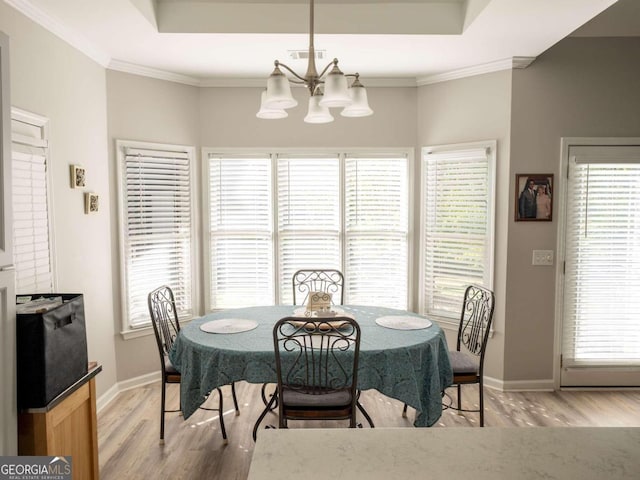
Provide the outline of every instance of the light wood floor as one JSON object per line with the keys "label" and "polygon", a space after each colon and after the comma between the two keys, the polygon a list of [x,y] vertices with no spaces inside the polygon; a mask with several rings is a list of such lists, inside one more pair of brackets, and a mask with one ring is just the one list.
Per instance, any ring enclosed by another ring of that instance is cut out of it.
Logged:
{"label": "light wood floor", "polygon": [[[224,388],[225,423],[229,440],[228,446],[223,444],[216,412],[200,410],[186,421],[176,413],[167,413],[165,427],[165,445],[159,445],[159,410],[161,386],[159,382],[123,392],[98,414],[100,476],[102,480],[169,479],[246,480],[254,445],[251,435],[254,422],[263,408],[259,393],[260,386],[243,382],[235,384],[241,412],[240,416],[234,415],[229,386]],[[640,426],[640,391],[581,391],[504,393],[485,388],[485,423],[487,427]],[[413,410],[409,409],[409,418],[401,418],[402,404],[373,391],[362,393],[361,402],[373,418],[377,428],[412,428]],[[468,413],[463,415],[447,409],[435,427],[446,428],[478,426],[478,414]],[[343,427],[345,422],[290,422],[290,428]],[[466,386],[463,390],[463,402],[478,403],[476,386]],[[178,406],[178,385],[168,385],[168,406]],[[262,424],[277,424],[277,417],[270,413]],[[217,400],[216,395],[207,402],[213,406]],[[369,428],[363,418],[364,428]]]}

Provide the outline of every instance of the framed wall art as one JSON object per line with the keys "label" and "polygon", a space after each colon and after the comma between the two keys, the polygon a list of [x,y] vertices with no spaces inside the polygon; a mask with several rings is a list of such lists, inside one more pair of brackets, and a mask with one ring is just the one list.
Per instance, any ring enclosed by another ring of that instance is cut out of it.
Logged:
{"label": "framed wall art", "polygon": [[552,221],[553,205],[553,174],[516,174],[515,197],[515,221]]}
{"label": "framed wall art", "polygon": [[70,165],[71,184],[71,188],[80,188],[85,187],[85,168],[79,165]]}
{"label": "framed wall art", "polygon": [[85,198],[85,213],[87,214],[91,213],[98,212],[99,208],[99,198],[97,194],[88,192],[84,194]]}

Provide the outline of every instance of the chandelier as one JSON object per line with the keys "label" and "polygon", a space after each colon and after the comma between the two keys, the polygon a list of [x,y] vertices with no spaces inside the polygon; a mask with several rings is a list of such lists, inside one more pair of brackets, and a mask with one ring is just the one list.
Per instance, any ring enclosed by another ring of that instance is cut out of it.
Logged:
{"label": "chandelier", "polygon": [[[366,89],[360,82],[358,73],[345,75],[338,67],[338,60],[334,59],[318,74],[315,62],[314,35],[314,0],[310,0],[310,23],[308,63],[306,74],[301,76],[288,66],[275,60],[275,67],[267,81],[267,88],[262,92],[260,109],[256,116],[263,119],[280,119],[288,116],[286,109],[294,107],[299,103],[292,96],[289,82],[305,86],[310,94],[308,105],[308,112],[303,121],[310,123],[327,123],[334,120],[328,108],[342,107],[341,115],[347,117],[362,117],[372,115],[373,111],[368,104]],[[281,67],[289,72],[293,77],[289,78],[282,72]],[[350,86],[347,77],[354,78]]]}

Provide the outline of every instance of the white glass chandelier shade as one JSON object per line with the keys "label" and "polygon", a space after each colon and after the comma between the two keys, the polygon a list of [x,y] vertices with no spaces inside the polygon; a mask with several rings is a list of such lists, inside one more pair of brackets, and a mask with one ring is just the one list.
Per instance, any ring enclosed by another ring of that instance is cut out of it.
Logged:
{"label": "white glass chandelier shade", "polygon": [[366,89],[356,80],[349,90],[349,95],[352,101],[351,104],[346,107],[341,111],[341,115],[345,117],[361,117],[373,115],[373,110],[369,107]]}
{"label": "white glass chandelier shade", "polygon": [[319,94],[315,94],[309,98],[308,108],[308,112],[303,122],[317,124],[326,123],[331,123],[334,119],[330,112],[328,108],[321,105],[321,100],[323,95]]}
{"label": "white glass chandelier shade", "polygon": [[324,92],[323,99],[319,102],[323,106],[332,108],[335,107],[345,107],[351,104],[352,102],[348,92],[348,83],[345,76],[335,64],[333,68],[326,78],[324,85]]}
{"label": "white glass chandelier shade", "polygon": [[255,116],[261,119],[276,119],[287,118],[288,114],[284,109],[272,108],[265,107],[266,90],[264,90],[261,95],[261,102],[260,109]]}
{"label": "white glass chandelier shade", "polygon": [[[338,67],[338,61],[335,57],[333,61],[320,70],[316,66],[315,60],[314,33],[314,0],[309,0],[310,11],[309,22],[309,42],[307,71],[304,75],[295,72],[292,68],[277,60],[274,62],[275,68],[267,80],[267,88],[262,98],[260,111],[255,115],[259,118],[272,119],[287,117],[286,109],[295,107],[298,103],[291,94],[290,82],[307,88],[310,96],[308,111],[304,121],[308,123],[326,123],[334,120],[328,108],[343,108],[341,115],[348,117],[359,117],[372,115],[373,111],[368,104],[366,89],[359,83],[359,73],[345,75]],[[350,88],[348,77],[355,78]]]}
{"label": "white glass chandelier shade", "polygon": [[277,66],[267,80],[267,87],[265,99],[262,103],[265,107],[272,109],[285,109],[295,107],[299,103],[292,97],[289,81]]}

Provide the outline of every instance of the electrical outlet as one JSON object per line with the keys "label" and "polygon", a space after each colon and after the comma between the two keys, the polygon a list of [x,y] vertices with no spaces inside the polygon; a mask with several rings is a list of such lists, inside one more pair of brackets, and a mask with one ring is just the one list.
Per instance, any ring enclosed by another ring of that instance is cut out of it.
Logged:
{"label": "electrical outlet", "polygon": [[553,265],[553,261],[554,251],[552,250],[533,250],[532,265],[541,266],[548,266]]}

